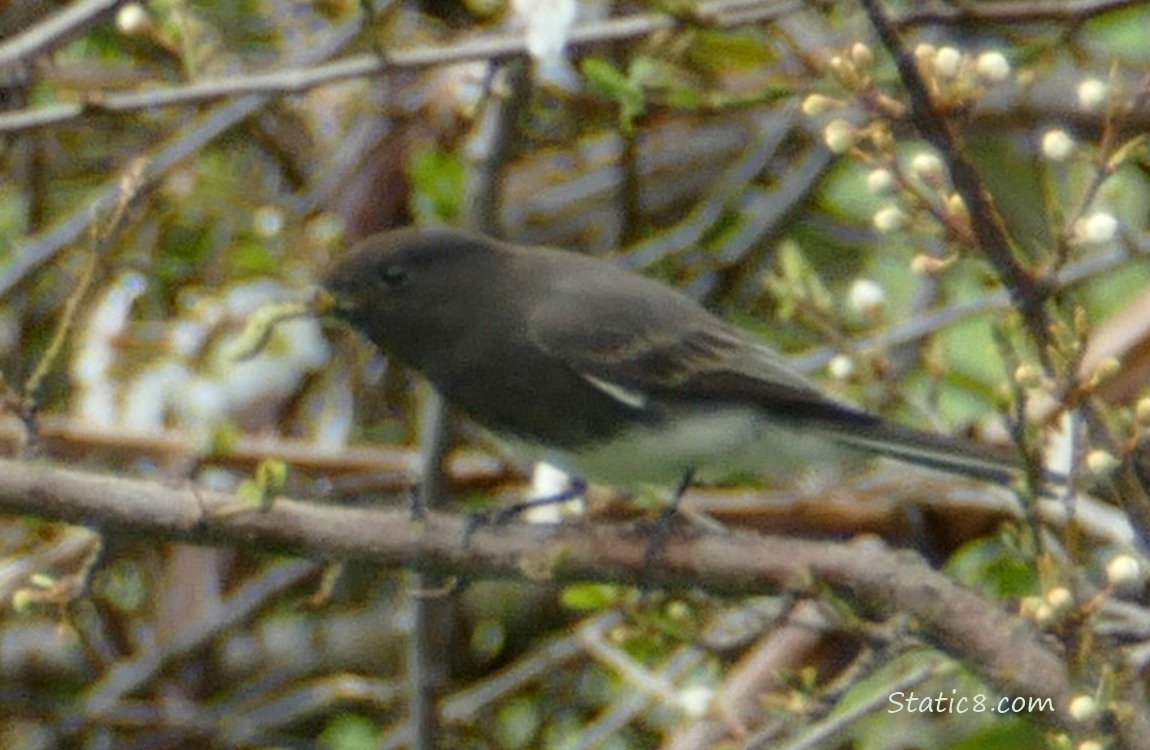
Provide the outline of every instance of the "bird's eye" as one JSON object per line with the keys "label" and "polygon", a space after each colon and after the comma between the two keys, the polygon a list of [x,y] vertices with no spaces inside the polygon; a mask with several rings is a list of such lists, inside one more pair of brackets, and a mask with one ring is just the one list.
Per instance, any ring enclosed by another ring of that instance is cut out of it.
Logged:
{"label": "bird's eye", "polygon": [[378,271],[379,280],[386,286],[394,288],[401,286],[406,282],[409,273],[405,267],[397,265],[387,265],[381,267]]}

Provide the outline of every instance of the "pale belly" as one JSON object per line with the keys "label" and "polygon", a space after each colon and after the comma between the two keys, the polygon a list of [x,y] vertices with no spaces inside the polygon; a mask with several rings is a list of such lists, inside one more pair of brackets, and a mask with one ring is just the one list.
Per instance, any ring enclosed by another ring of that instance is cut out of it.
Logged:
{"label": "pale belly", "polygon": [[544,461],[585,480],[624,489],[644,484],[676,485],[688,470],[694,470],[696,480],[705,483],[751,474],[768,478],[792,476],[816,465],[838,462],[858,454],[820,434],[796,430],[785,424],[774,423],[750,409],[714,408],[698,411],[678,419],[671,430],[635,429],[625,436],[591,446],[579,452],[541,448],[513,440],[505,440],[516,456],[529,461]]}

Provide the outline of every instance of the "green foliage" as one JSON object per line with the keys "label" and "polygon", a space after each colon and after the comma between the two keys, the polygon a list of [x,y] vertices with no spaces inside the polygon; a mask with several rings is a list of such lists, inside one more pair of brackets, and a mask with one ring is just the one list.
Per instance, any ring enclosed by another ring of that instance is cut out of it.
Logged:
{"label": "green foliage", "polygon": [[495,731],[500,740],[501,746],[513,750],[538,746],[536,738],[542,726],[541,706],[538,701],[528,697],[523,697],[510,700],[501,707],[496,717]]}
{"label": "green foliage", "polygon": [[286,463],[280,460],[272,459],[265,459],[259,463],[252,477],[244,480],[237,486],[236,493],[239,498],[250,507],[262,511],[270,509],[276,497],[283,493],[287,483],[289,469]]}
{"label": "green foliage", "polygon": [[952,555],[946,565],[947,573],[971,587],[977,588],[999,599],[1014,599],[1037,593],[1039,589],[1039,581],[1033,563],[1022,555],[1015,545],[1009,544],[1002,536],[978,538],[966,544]]}
{"label": "green foliage", "polygon": [[142,569],[135,561],[128,559],[121,559],[98,571],[93,581],[93,593],[108,604],[123,612],[134,612],[144,605],[148,598],[149,584]]}
{"label": "green foliage", "polygon": [[565,587],[561,596],[561,603],[568,609],[585,612],[602,610],[616,603],[619,599],[622,592],[618,586],[600,583],[584,583]]}
{"label": "green foliage", "polygon": [[710,29],[698,29],[690,36],[685,58],[692,66],[712,74],[721,74],[770,64],[774,60],[775,56],[767,40],[756,30],[749,29],[741,30],[721,31]]}
{"label": "green foliage", "polygon": [[777,268],[774,274],[764,279],[764,286],[774,297],[778,306],[777,313],[783,319],[790,319],[804,313],[821,316],[827,314],[832,308],[832,298],[817,269],[809,262],[801,248],[793,243],[786,243],[779,248]]}
{"label": "green foliage", "polygon": [[1144,5],[1136,5],[1120,9],[1115,12],[1096,17],[1086,22],[1088,33],[1084,35],[1085,45],[1096,55],[1120,59],[1131,65],[1144,64],[1150,60],[1150,48],[1146,43],[1145,31],[1150,25],[1150,10]]}
{"label": "green foliage", "polygon": [[[588,57],[581,62],[581,70],[589,86],[617,104],[619,111],[619,120],[622,131],[626,134],[633,133],[635,120],[642,116],[646,110],[646,100],[640,83],[635,80],[634,69],[625,74],[610,62],[600,58]],[[646,63],[635,62],[640,70],[650,65],[648,60]]]}
{"label": "green foliage", "polygon": [[281,268],[282,262],[281,257],[270,249],[265,242],[254,239],[242,238],[232,244],[228,257],[229,263],[234,270],[233,277],[238,280],[248,278],[273,276]]}
{"label": "green foliage", "polygon": [[948,746],[946,750],[1044,750],[1052,746],[1044,734],[1035,723],[1016,719],[1004,719],[990,723],[968,736]]}
{"label": "green foliage", "polygon": [[408,165],[408,174],[412,187],[409,207],[417,223],[451,223],[457,220],[460,214],[464,184],[466,177],[466,166],[458,154],[429,145],[412,151]]}
{"label": "green foliage", "polygon": [[318,737],[318,747],[322,750],[373,750],[379,747],[380,739],[379,732],[373,722],[364,717],[354,714],[342,713],[332,717]]}

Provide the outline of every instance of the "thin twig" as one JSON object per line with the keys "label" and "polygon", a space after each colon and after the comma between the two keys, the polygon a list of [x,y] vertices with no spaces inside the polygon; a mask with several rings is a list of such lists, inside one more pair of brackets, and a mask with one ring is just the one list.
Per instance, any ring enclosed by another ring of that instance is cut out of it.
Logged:
{"label": "thin twig", "polygon": [[68,41],[100,23],[128,0],[81,0],[67,6],[52,14],[45,20],[31,27],[15,37],[0,43],[0,68],[16,64]]}
{"label": "thin twig", "polygon": [[[65,247],[80,238],[96,218],[107,216],[121,198],[120,178],[114,178],[103,184],[90,199],[42,233],[29,238],[8,250],[9,261],[0,267],[0,297],[4,296],[31,272],[50,260]],[[154,150],[143,156],[147,169],[142,177],[144,184],[154,180],[201,149],[217,137],[248,117],[268,101],[269,96],[250,95],[224,104],[195,119]],[[352,40],[358,32],[358,22],[348,22],[321,41],[289,57],[285,64],[292,65],[306,64],[326,58]]]}
{"label": "thin twig", "polygon": [[1040,359],[1048,371],[1053,371],[1049,347],[1051,343],[1050,319],[1045,307],[1047,292],[1032,273],[1018,262],[1004,219],[995,206],[977,168],[970,159],[950,123],[935,104],[929,88],[919,72],[916,61],[883,11],[878,0],[860,0],[883,45],[895,61],[901,80],[910,98],[910,117],[923,137],[936,148],[947,165],[953,184],[967,206],[978,247],[1000,276],[1038,349]]}
{"label": "thin twig", "polygon": [[[269,73],[232,76],[226,79],[202,81],[182,86],[150,89],[146,91],[109,94],[77,103],[50,105],[0,114],[0,132],[15,131],[61,123],[81,117],[90,111],[122,112],[196,103],[245,94],[269,95],[302,92],[320,85],[355,78],[376,76],[385,72],[419,69],[482,60],[497,61],[526,54],[526,41],[523,34],[502,32],[461,39],[448,44],[390,51],[385,58],[370,54],[357,55],[323,65],[293,67]],[[663,13],[642,13],[582,25],[573,29],[567,46],[573,49],[605,42],[627,40],[674,28],[682,21]],[[729,0],[721,0],[701,5],[699,13],[712,27],[721,28],[771,20],[795,10],[802,5],[795,0],[772,0],[750,4]],[[727,17],[730,10],[740,11],[737,17]]]}
{"label": "thin twig", "polygon": [[975,24],[979,25],[1053,22],[1082,23],[1093,16],[1144,4],[1145,0],[1061,0],[1054,2],[1043,0],[1000,0],[991,3],[947,2],[934,3],[930,8],[912,7],[897,17],[894,22],[898,28],[903,29],[932,24]]}

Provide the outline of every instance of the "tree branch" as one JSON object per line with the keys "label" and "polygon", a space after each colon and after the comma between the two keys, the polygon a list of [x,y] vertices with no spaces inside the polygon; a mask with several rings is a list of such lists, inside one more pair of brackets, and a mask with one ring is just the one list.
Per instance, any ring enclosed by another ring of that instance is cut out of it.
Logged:
{"label": "tree branch", "polygon": [[[0,296],[4,295],[34,270],[52,258],[63,248],[75,241],[97,220],[103,219],[115,206],[121,195],[120,176],[116,175],[95,190],[92,196],[69,214],[54,223],[50,229],[28,238],[10,249],[8,261],[0,266]],[[225,103],[204,113],[183,127],[156,148],[126,161],[130,164],[139,159],[143,164],[141,189],[183,160],[193,155],[217,137],[261,108],[269,100],[267,95],[249,95]],[[351,24],[344,24],[317,43],[291,55],[284,61],[286,65],[303,65],[327,58],[354,37],[357,27]]]}
{"label": "tree branch", "polygon": [[0,68],[15,64],[62,44],[92,28],[117,10],[127,0],[82,0],[61,9],[17,36],[3,42],[0,46]]}
{"label": "tree branch", "polygon": [[761,593],[765,589],[810,590],[812,586],[830,586],[873,617],[886,618],[898,613],[911,614],[929,640],[965,663],[1006,696],[1050,698],[1057,710],[1034,715],[1041,721],[1064,725],[1071,689],[1065,665],[1028,624],[934,570],[914,553],[893,551],[872,538],[849,544],[755,535],[747,532],[674,538],[657,568],[644,566],[647,539],[617,525],[598,524],[582,527],[539,527],[522,524],[480,530],[463,544],[468,518],[433,512],[422,522],[413,522],[405,509],[342,507],[281,499],[262,512],[229,495],[189,487],[173,489],[154,483],[0,459],[0,510],[95,526],[109,532],[203,544],[236,546],[324,558],[351,558],[453,575],[544,578],[553,581],[600,580],[647,583],[669,587],[699,586],[729,594]]}
{"label": "tree branch", "polygon": [[[22,130],[56,124],[82,117],[91,110],[125,112],[183,104],[194,104],[226,97],[254,94],[265,95],[297,93],[328,83],[404,70],[413,70],[473,61],[496,61],[527,54],[526,39],[522,33],[500,32],[456,40],[448,44],[423,46],[389,51],[385,57],[367,53],[320,65],[291,67],[272,72],[232,76],[185,85],[106,95],[83,102],[47,105],[0,114],[0,132]],[[631,39],[674,28],[683,22],[666,13],[640,13],[582,25],[573,29],[568,41],[570,48]],[[750,3],[737,0],[720,0],[702,4],[695,16],[708,26],[723,28],[770,20],[794,11],[799,5],[793,0],[777,0]]]}
{"label": "tree branch", "polygon": [[927,84],[919,72],[916,61],[883,11],[878,0],[860,0],[881,42],[895,61],[901,80],[910,100],[910,118],[921,135],[937,149],[946,164],[955,188],[965,203],[970,214],[972,228],[979,248],[1003,281],[1037,346],[1039,358],[1049,367],[1049,346],[1051,342],[1050,320],[1045,307],[1047,296],[1046,290],[1033,274],[1016,259],[1014,245],[1005,223],[981,177],[949,122],[936,106]]}

